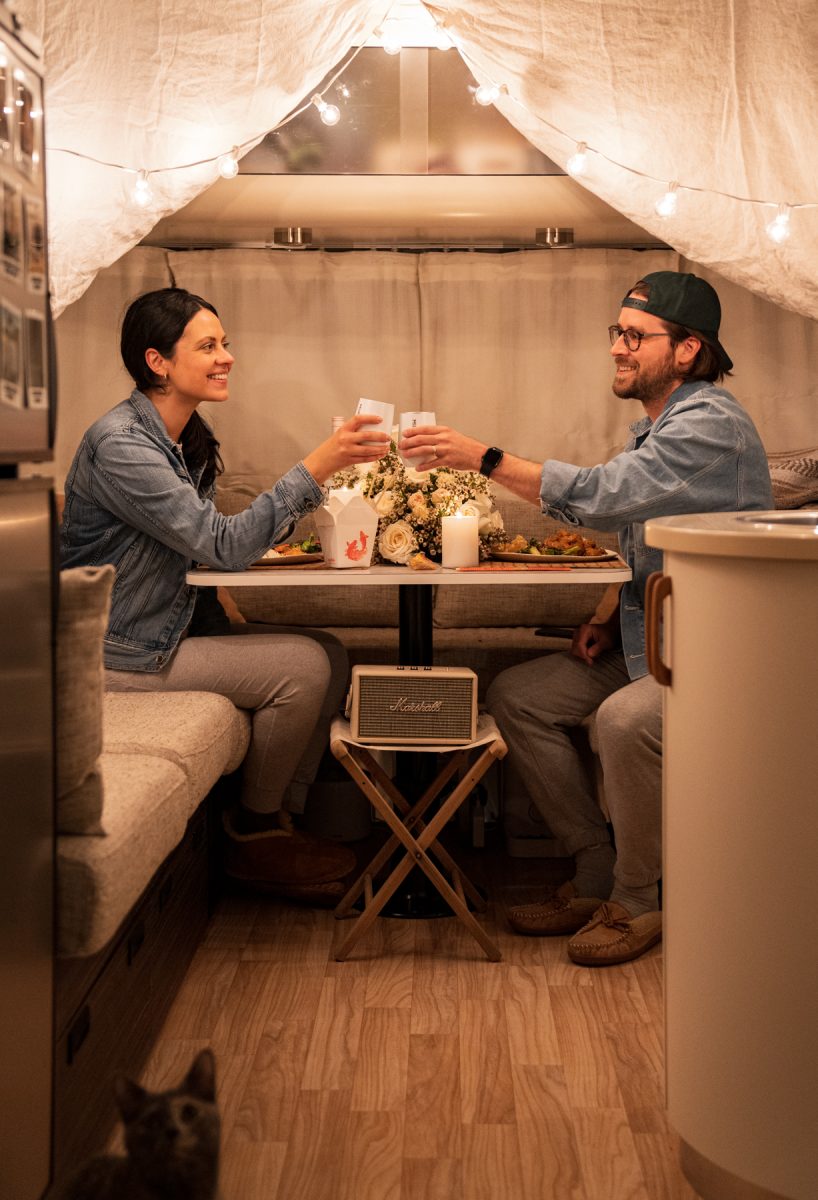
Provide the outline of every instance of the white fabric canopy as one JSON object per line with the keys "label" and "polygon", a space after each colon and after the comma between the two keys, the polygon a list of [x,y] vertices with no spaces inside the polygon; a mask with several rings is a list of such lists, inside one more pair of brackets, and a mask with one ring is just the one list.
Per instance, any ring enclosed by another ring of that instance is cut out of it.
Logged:
{"label": "white fabric canopy", "polygon": [[[687,0],[681,7],[662,0],[573,0],[435,0],[426,7],[460,39],[461,50],[479,79],[507,85],[497,107],[529,140],[562,166],[582,140],[590,149],[584,183],[604,200],[690,258],[796,312],[818,318],[818,70],[818,5],[808,0]],[[141,211],[129,199],[136,175],[93,163],[82,154],[131,169],[155,171],[207,159],[263,135],[287,114],[353,46],[366,39],[390,9],[390,0],[235,0],[225,9],[190,0],[131,0],[128,5],[102,6],[93,0],[17,0],[22,22],[44,39],[47,80],[47,159],[53,307],[57,313],[82,294],[97,272],[138,242],[160,218],[182,207],[216,178],[216,163],[151,175],[155,203]],[[782,202],[793,206],[789,241],[775,246],[764,230]],[[666,221],[656,216],[653,205],[669,181],[679,181],[679,213]]]}

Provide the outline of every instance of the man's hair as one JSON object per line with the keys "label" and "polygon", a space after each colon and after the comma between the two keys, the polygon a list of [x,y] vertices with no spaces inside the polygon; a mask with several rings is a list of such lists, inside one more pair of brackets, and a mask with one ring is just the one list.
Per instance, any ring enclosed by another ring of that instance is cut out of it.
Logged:
{"label": "man's hair", "polygon": [[[669,334],[673,345],[678,345],[691,336],[700,341],[700,348],[689,366],[684,372],[684,380],[689,381],[698,380],[719,383],[732,371],[725,371],[721,365],[716,348],[701,331],[659,318]],[[641,279],[629,290],[628,295],[635,295],[644,299],[649,299],[650,285]]]}

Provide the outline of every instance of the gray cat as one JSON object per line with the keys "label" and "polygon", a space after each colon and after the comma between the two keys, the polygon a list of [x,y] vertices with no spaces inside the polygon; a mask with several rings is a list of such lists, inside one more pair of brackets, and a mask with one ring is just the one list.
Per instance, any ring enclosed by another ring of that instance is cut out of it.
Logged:
{"label": "gray cat", "polygon": [[122,1076],[115,1081],[115,1093],[124,1128],[127,1156],[103,1156],[93,1159],[71,1180],[63,1194],[63,1200],[215,1200],[217,1193],[220,1123],[215,1094],[215,1061],[211,1049],[204,1049],[195,1058],[185,1079],[175,1088],[162,1092],[150,1092]]}

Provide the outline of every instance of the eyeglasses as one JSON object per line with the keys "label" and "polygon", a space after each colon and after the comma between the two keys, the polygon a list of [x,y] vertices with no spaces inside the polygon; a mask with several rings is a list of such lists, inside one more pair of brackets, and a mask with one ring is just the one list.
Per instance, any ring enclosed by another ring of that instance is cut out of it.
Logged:
{"label": "eyeglasses", "polygon": [[615,345],[621,336],[624,341],[627,349],[632,352],[636,351],[640,348],[641,342],[645,339],[659,337],[672,337],[670,333],[666,332],[658,333],[646,333],[630,328],[624,329],[618,325],[613,325],[608,328],[611,346]]}

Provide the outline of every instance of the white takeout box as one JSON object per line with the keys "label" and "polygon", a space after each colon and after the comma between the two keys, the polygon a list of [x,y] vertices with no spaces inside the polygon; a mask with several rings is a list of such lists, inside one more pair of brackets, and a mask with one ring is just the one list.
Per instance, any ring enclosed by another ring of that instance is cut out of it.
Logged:
{"label": "white takeout box", "polygon": [[378,514],[359,489],[336,489],[330,491],[328,501],[314,512],[315,525],[320,540],[324,559],[328,566],[339,568],[364,567],[370,566],[378,525]]}

